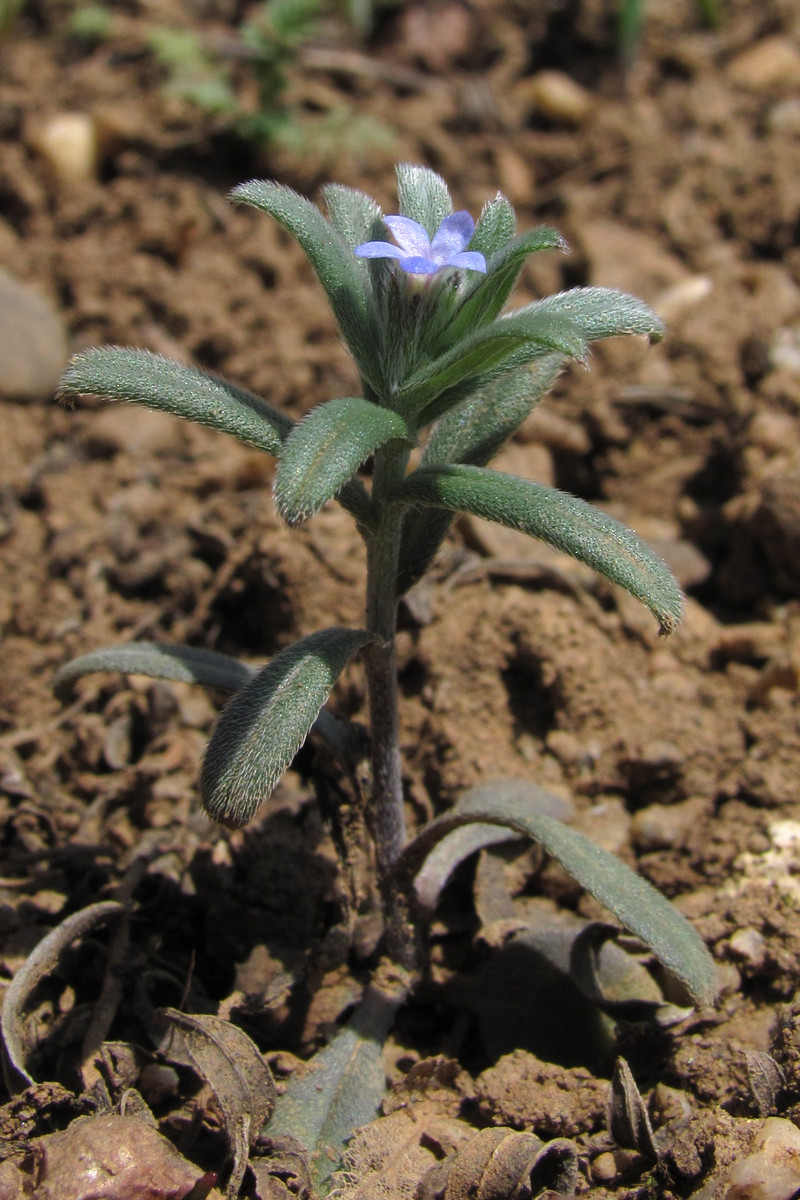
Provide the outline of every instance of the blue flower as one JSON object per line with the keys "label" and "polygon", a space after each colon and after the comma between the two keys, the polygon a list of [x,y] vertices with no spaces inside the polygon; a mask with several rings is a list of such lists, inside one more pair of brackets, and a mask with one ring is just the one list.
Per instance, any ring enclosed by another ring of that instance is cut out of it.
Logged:
{"label": "blue flower", "polygon": [[383,221],[395,238],[397,246],[385,241],[370,241],[356,247],[354,253],[361,258],[395,258],[403,270],[410,274],[432,275],[444,267],[460,268],[485,273],[487,269],[483,253],[464,251],[474,233],[475,223],[468,211],[457,211],[443,220],[431,242],[424,227],[410,218],[395,215],[383,217]]}

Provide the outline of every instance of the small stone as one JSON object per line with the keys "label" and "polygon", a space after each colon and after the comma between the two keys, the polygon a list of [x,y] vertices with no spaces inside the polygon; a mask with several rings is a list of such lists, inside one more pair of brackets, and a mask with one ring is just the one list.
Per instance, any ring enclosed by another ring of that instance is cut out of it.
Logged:
{"label": "small stone", "polygon": [[588,454],[592,448],[591,438],[584,427],[555,413],[551,409],[536,407],[524,421],[515,435],[517,441],[524,443],[536,443],[551,450],[580,455]]}
{"label": "small stone", "polygon": [[800,53],[790,39],[776,34],[763,39],[739,54],[728,63],[728,76],[733,83],[749,90],[757,91],[774,86],[800,86]]}
{"label": "small stone", "polygon": [[728,943],[731,954],[750,967],[757,967],[763,963],[766,955],[766,944],[763,935],[756,929],[752,927],[744,927],[733,934]]}
{"label": "small stone", "polygon": [[800,376],[800,327],[784,327],[776,331],[768,352],[769,362],[773,368],[784,371],[795,377]]}
{"label": "small stone", "polygon": [[635,846],[640,850],[649,851],[671,848],[677,845],[683,836],[699,818],[706,808],[706,802],[700,797],[691,797],[687,800],[673,805],[652,804],[636,812],[631,820],[631,836]]}
{"label": "small stone", "polygon": [[792,97],[774,104],[770,109],[766,118],[766,127],[769,132],[781,133],[800,134],[800,98]]}
{"label": "small stone", "polygon": [[47,301],[33,290],[0,269],[0,360],[2,367],[0,374],[0,397],[25,401],[41,401],[52,397],[67,360],[67,348],[65,332],[60,318]]}
{"label": "small stone", "polygon": [[[754,416],[750,424],[749,435],[751,442],[765,450],[770,455],[791,451],[796,447],[800,439],[797,421],[789,414],[761,409]],[[797,348],[800,352],[800,341]]]}
{"label": "small stone", "polygon": [[704,301],[713,291],[713,281],[708,275],[693,275],[665,289],[654,301],[653,308],[665,323],[669,324]]}
{"label": "small stone", "polygon": [[593,1161],[591,1165],[591,1175],[594,1182],[599,1184],[610,1183],[616,1179],[617,1173],[617,1165],[613,1154],[607,1151],[597,1156]]}
{"label": "small stone", "polygon": [[34,129],[30,137],[31,143],[46,161],[59,183],[69,186],[82,185],[96,180],[98,161],[98,142],[96,126],[91,115],[81,112],[63,112],[49,119],[46,124]]}
{"label": "small stone", "polygon": [[556,70],[544,70],[539,72],[528,81],[525,89],[527,95],[535,110],[557,123],[572,126],[579,126],[587,120],[591,113],[594,101],[590,93],[568,75]]}
{"label": "small stone", "polygon": [[86,429],[86,438],[91,448],[102,456],[125,450],[146,455],[161,453],[175,448],[182,438],[182,431],[179,421],[169,414],[130,404],[113,404],[93,416]]}

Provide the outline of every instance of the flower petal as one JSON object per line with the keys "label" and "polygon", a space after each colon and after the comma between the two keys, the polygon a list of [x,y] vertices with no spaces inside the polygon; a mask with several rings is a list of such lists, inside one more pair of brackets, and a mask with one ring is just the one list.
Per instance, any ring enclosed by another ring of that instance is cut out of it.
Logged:
{"label": "flower petal", "polygon": [[429,254],[431,247],[430,239],[424,227],[412,219],[401,216],[391,216],[383,216],[383,222],[389,229],[400,247],[407,255],[418,256],[425,256]]}
{"label": "flower petal", "polygon": [[486,261],[484,255],[478,252],[464,252],[452,255],[441,265],[486,273],[487,269]]}
{"label": "flower petal", "polygon": [[431,244],[433,256],[443,263],[451,256],[464,250],[472,237],[475,229],[475,223],[470,213],[465,210],[461,210],[452,214],[443,220]]}
{"label": "flower petal", "polygon": [[406,272],[410,274],[432,275],[440,269],[441,265],[440,263],[430,258],[422,256],[407,256],[400,258],[399,263],[400,267]]}
{"label": "flower petal", "polygon": [[390,258],[401,259],[405,256],[403,251],[391,243],[380,241],[370,241],[357,246],[354,251],[355,255],[360,258]]}

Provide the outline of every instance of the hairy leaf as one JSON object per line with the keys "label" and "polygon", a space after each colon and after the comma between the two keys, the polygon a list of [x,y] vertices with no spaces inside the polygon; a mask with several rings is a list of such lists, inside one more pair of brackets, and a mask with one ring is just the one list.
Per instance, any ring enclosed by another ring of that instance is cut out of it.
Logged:
{"label": "hairy leaf", "polygon": [[282,184],[263,180],[253,180],[235,187],[230,195],[233,201],[250,205],[268,213],[295,237],[310,261],[327,295],[335,317],[362,373],[373,382],[380,379],[380,369],[375,356],[376,337],[372,328],[369,300],[370,295],[369,276],[341,234],[308,199]]}
{"label": "hairy leaf", "polygon": [[513,207],[504,195],[498,192],[494,198],[486,202],[479,216],[474,234],[469,244],[469,250],[483,253],[487,260],[494,254],[499,253],[514,237],[516,230],[516,217]]}
{"label": "hairy leaf", "polygon": [[[547,249],[567,250],[566,242],[557,231],[547,226],[538,226],[512,239],[490,256],[487,262],[487,273],[468,279],[466,293],[445,333],[450,341],[466,336],[470,331],[487,324],[500,314],[516,282],[526,258],[533,253]],[[519,308],[508,316],[514,317],[528,310]]]}
{"label": "hairy leaf", "polygon": [[556,489],[489,469],[464,465],[447,464],[439,466],[423,466],[406,478],[396,491],[395,498],[406,503],[429,505],[455,511],[466,511],[536,537],[585,563],[638,598],[654,613],[664,634],[672,631],[682,616],[682,595],[678,585],[665,563],[628,528],[591,505]]}
{"label": "hairy leaf", "polygon": [[97,672],[108,671],[197,684],[234,692],[249,682],[255,674],[254,669],[227,655],[191,646],[146,642],[135,642],[107,646],[78,657],[60,668],[55,678],[54,685],[57,696],[63,700],[74,682],[85,675]]}
{"label": "hairy leaf", "polygon": [[532,811],[529,805],[516,799],[505,798],[492,804],[485,798],[474,803],[466,796],[456,812],[445,815],[427,825],[405,850],[400,865],[401,874],[409,881],[416,877],[424,861],[441,839],[455,829],[472,822],[503,825],[540,843],[576,881],[611,911],[622,923],[648,946],[667,969],[680,979],[698,1004],[712,1003],[718,989],[714,961],[700,938],[682,915],[649,883],[619,860],[566,825],[544,813]]}
{"label": "hairy leaf", "polygon": [[[328,184],[321,190],[328,210],[330,221],[351,249],[368,240],[378,240],[382,230],[380,206],[367,194],[356,189],[337,184]],[[366,260],[356,260],[366,271],[367,265]]]}
{"label": "hairy leaf", "polygon": [[[563,355],[553,352],[545,355],[531,366],[521,368],[476,391],[449,410],[434,425],[422,456],[422,464],[454,462],[485,466],[526,418],[535,405],[555,382],[566,360]],[[403,595],[424,575],[436,554],[452,522],[454,514],[446,510],[429,508],[407,513],[404,524],[397,595]]]}
{"label": "hairy leaf", "polygon": [[623,335],[645,335],[654,343],[663,337],[664,327],[661,321],[644,302],[636,297],[618,290],[600,287],[575,288],[549,296],[523,308],[519,312],[545,312],[570,320],[576,324],[588,341]]}
{"label": "hairy leaf", "polygon": [[432,240],[442,222],[453,210],[452,200],[445,181],[437,174],[428,168],[412,164],[399,164],[396,168],[399,213],[416,221],[425,228]]}
{"label": "hairy leaf", "polygon": [[82,351],[72,359],[61,379],[58,392],[61,398],[85,394],[142,404],[223,431],[256,448],[277,455],[294,422],[253,393],[240,388],[217,376],[146,351],[127,347],[107,346]]}
{"label": "hairy leaf", "polygon": [[[537,357],[554,350],[566,356],[582,359],[587,351],[586,343],[576,324],[558,316],[525,314],[501,319],[465,337],[446,352],[414,373],[399,392],[393,406],[404,412],[417,414],[420,426],[433,421],[456,401],[448,394],[457,386],[476,379],[485,372],[500,368],[516,352],[525,351]],[[442,401],[443,392],[448,396]]]}
{"label": "hairy leaf", "polygon": [[312,516],[337,494],[368,456],[391,439],[400,438],[413,441],[414,434],[400,415],[360,397],[331,400],[312,409],[287,438],[281,453],[273,485],[276,504],[283,519],[290,525],[296,525]]}
{"label": "hairy leaf", "polygon": [[403,994],[402,990],[389,994],[373,986],[366,991],[364,999],[349,1024],[292,1079],[283,1095],[279,1097],[268,1131],[270,1138],[291,1136],[305,1146],[310,1156],[312,1178],[321,1195],[326,1195],[346,1144],[356,1130],[376,1116],[385,1088],[382,1048]]}
{"label": "hairy leaf", "polygon": [[207,749],[199,784],[206,810],[213,819],[231,827],[244,825],[252,818],[262,801],[267,798],[303,743],[336,680],[349,660],[371,639],[366,631],[334,627],[316,632],[280,652],[243,688],[237,692],[223,711]]}
{"label": "hairy leaf", "polygon": [[[437,904],[442,890],[453,871],[475,852],[519,836],[501,826],[482,825],[474,823],[455,830],[440,841],[426,858],[414,881],[417,902],[422,911],[429,915]],[[561,820],[570,819],[571,807],[568,801],[528,780],[505,778],[480,784],[464,793],[461,800],[477,802],[486,797],[491,802],[508,798],[527,804],[532,810],[544,812]]]}

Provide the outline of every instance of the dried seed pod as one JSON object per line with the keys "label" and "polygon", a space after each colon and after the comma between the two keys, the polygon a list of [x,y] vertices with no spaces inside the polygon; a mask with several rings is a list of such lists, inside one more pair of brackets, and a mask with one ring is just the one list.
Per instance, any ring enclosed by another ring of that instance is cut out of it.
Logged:
{"label": "dried seed pod", "polygon": [[535,1134],[515,1131],[504,1126],[480,1131],[460,1150],[444,1162],[431,1169],[422,1179],[417,1189],[416,1200],[528,1200],[545,1188],[561,1192],[571,1192],[577,1177],[577,1153],[573,1143],[565,1139],[557,1139],[545,1144]]}

